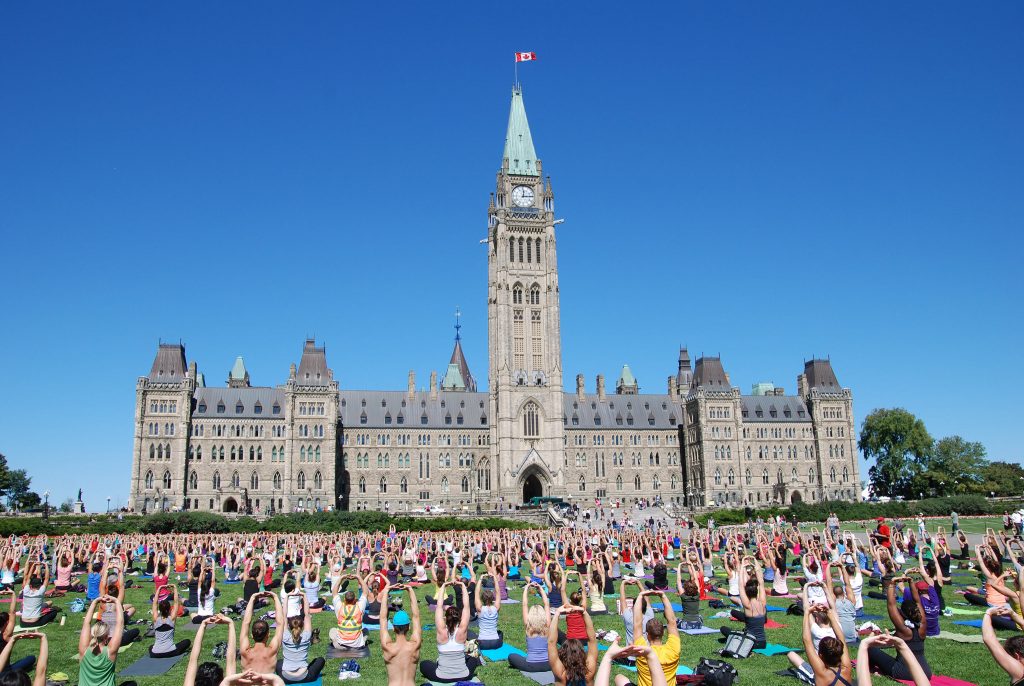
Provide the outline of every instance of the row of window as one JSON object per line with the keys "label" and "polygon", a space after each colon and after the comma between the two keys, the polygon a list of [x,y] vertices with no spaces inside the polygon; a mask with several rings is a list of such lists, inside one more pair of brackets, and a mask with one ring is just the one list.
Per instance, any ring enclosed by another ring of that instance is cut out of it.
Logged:
{"label": "row of window", "polygon": [[[155,487],[155,476],[153,470],[148,470],[144,478],[144,488],[151,490]],[[316,490],[323,490],[323,477],[321,471],[316,471],[312,478],[312,488]],[[234,471],[230,478],[229,487],[235,489],[242,488],[241,476],[238,471]],[[248,487],[252,490],[258,490],[260,486],[260,475],[253,471],[248,481]],[[199,488],[199,478],[197,472],[191,471],[188,478],[188,485],[190,490],[195,490]],[[296,488],[303,491],[307,485],[307,477],[303,471],[299,471],[296,477]],[[212,489],[222,489],[222,479],[219,471],[215,471],[212,476],[211,481]],[[172,477],[169,470],[164,472],[160,482],[165,489],[170,489],[172,484]],[[275,472],[272,479],[273,489],[281,489],[283,481],[281,472]]]}
{"label": "row of window", "polygon": [[161,426],[161,424],[157,422],[149,422],[147,425],[147,435],[152,436],[156,436],[161,435],[161,429],[162,427],[163,435],[171,436],[175,435],[175,423],[165,423]]}
{"label": "row of window", "polygon": [[150,404],[150,413],[177,413],[177,400],[162,400],[158,401],[154,400]]}
{"label": "row of window", "polygon": [[[258,400],[252,407],[253,414],[259,415],[263,415],[263,406]],[[216,414],[224,414],[227,408],[223,401],[218,401],[216,408]],[[239,400],[235,406],[235,414],[243,414],[245,411],[245,405]],[[281,414],[281,407],[276,401],[272,407],[272,414],[276,416]],[[198,406],[198,412],[206,414],[208,407],[203,399]]]}
{"label": "row of window", "polygon": [[[386,446],[391,445],[392,435],[382,433],[376,435],[376,443],[372,442],[373,435],[360,433],[353,436],[349,434],[342,434],[342,445],[348,445],[350,437],[356,446]],[[455,445],[462,446],[485,446],[490,444],[489,433],[481,432],[474,437],[469,434],[459,434],[454,437]],[[431,446],[435,437],[431,434],[420,434],[415,437],[417,446]],[[453,446],[453,434],[441,434],[436,437],[436,446]],[[400,434],[395,437],[395,443],[399,446],[412,445],[412,436],[408,434]]]}
{"label": "row of window", "polygon": [[[479,470],[476,475],[477,490],[490,491],[490,471]],[[389,486],[388,476],[381,476],[378,481],[377,494],[387,494]],[[460,491],[467,494],[471,492],[472,478],[464,475],[460,480]],[[357,493],[362,494],[367,493],[367,481],[365,476],[360,476],[357,483]],[[398,493],[403,494],[408,493],[408,477],[402,476],[398,483]],[[448,494],[450,490],[449,478],[445,475],[441,480],[440,489],[442,494]],[[420,491],[420,499],[430,499],[429,491]]]}
{"label": "row of window", "polygon": [[324,437],[324,425],[299,425],[297,428],[298,437],[315,437],[320,438]]}
{"label": "row of window", "polygon": [[325,403],[321,402],[299,402],[299,415],[305,416],[308,415],[318,415],[322,416],[325,415]]}
{"label": "row of window", "polygon": [[509,237],[509,262],[515,262],[531,264],[532,263],[541,264],[541,239],[535,239],[519,237]]}
{"label": "row of window", "polygon": [[[728,485],[736,485],[736,473],[731,467],[725,476],[726,481]],[[720,469],[716,468],[713,478],[716,486],[723,485],[723,475]],[[809,467],[806,480],[811,484],[815,483],[816,472],[814,467]],[[744,473],[744,479],[747,486],[751,485],[754,477],[749,467]],[[768,469],[763,469],[761,475],[762,485],[769,485],[770,481]],[[835,483],[840,476],[834,466],[829,471],[830,482]],[[843,467],[841,477],[842,482],[848,483],[850,479],[849,467]],[[783,483],[783,469],[778,469],[776,476],[776,483]],[[798,469],[794,467],[791,471],[791,478],[795,480],[799,479]]]}
{"label": "row of window", "polygon": [[[765,438],[797,438],[797,427],[757,427],[754,432],[754,438],[760,439]],[[811,427],[800,427],[800,438],[808,439],[813,437],[813,433]],[[743,430],[743,438],[750,438],[750,429],[746,427]]]}
{"label": "row of window", "polygon": [[[208,424],[196,421],[192,424],[190,432],[193,437],[204,437],[206,433],[206,427],[210,427],[210,436],[215,437],[232,437],[239,438],[243,437],[256,438],[262,438],[265,434],[265,425],[261,424],[246,425],[240,424],[227,425],[223,424]],[[273,437],[283,437],[286,429],[285,425],[271,426]]]}

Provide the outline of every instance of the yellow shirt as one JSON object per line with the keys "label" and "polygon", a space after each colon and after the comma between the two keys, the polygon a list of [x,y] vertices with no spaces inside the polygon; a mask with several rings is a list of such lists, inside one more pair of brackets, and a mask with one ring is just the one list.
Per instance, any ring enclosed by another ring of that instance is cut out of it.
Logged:
{"label": "yellow shirt", "polygon": [[[674,684],[679,661],[681,646],[679,637],[675,635],[668,635],[661,645],[653,645],[652,648],[656,655],[665,674],[666,684]],[[641,655],[636,659],[637,675],[637,686],[652,686],[652,681],[646,655]],[[648,645],[646,640],[641,636],[636,639],[634,643],[641,646]]]}

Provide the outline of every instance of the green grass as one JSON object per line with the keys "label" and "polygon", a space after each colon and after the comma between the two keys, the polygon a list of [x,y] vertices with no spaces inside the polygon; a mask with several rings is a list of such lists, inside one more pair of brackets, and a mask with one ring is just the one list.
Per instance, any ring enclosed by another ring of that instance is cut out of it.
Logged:
{"label": "green grass", "polygon": [[[963,644],[931,638],[927,642],[927,655],[936,673],[948,675],[983,685],[1006,683],[1005,675],[982,644]],[[78,681],[77,642],[83,615],[66,613],[66,626],[60,626],[55,622],[45,628],[50,647],[49,673],[60,671],[69,674],[72,685]],[[774,672],[789,666],[785,656],[768,657],[753,655],[750,659],[734,661],[744,684],[786,684],[796,686],[798,682],[776,676]],[[533,682],[508,667],[504,661],[483,666],[476,674],[485,684],[499,686],[533,686]],[[701,656],[713,656],[721,646],[713,635],[692,637],[683,634],[681,662],[693,668]],[[499,623],[507,641],[521,648],[526,648],[519,604],[502,605]],[[776,621],[787,624],[787,628],[768,630],[769,641],[800,648],[800,618],[776,612],[770,614]],[[380,654],[378,635],[372,634],[371,658],[362,660],[362,684],[386,684],[386,673]],[[125,600],[138,608],[137,616],[148,618],[152,583],[135,581],[142,587],[128,589]],[[139,678],[140,684],[162,686],[182,684],[188,658],[181,660],[166,676]],[[327,632],[335,624],[332,612],[314,614],[314,627],[320,627],[324,641],[311,649],[311,658],[324,655],[328,646]],[[152,639],[143,639],[119,654],[118,670],[125,668],[143,655],[152,643]],[[218,584],[221,594],[216,608],[235,602],[241,593],[241,585]],[[437,653],[434,630],[424,631],[421,659],[436,659]],[[207,634],[203,648],[203,660],[209,660],[212,647],[226,635],[224,629],[215,629]],[[623,634],[622,623],[616,615],[594,617],[597,628],[612,628]],[[974,634],[981,633],[976,629],[952,625],[953,618],[942,617],[941,621],[943,630]],[[340,660],[329,660],[323,674],[325,683],[335,683]],[[421,605],[421,618],[424,623],[433,623],[433,617],[422,598],[432,587],[417,589]],[[866,612],[886,616],[884,602],[866,598]],[[22,641],[16,646],[13,660],[23,656],[36,647],[32,641]],[[707,620],[710,627],[741,625],[727,620]],[[175,638],[194,638],[195,632],[178,630]],[[54,601],[65,609],[74,596],[67,596]],[[954,603],[958,598],[949,587],[945,593],[947,602]],[[889,627],[888,619],[875,620],[880,626]],[[521,598],[521,593],[509,588],[512,598]],[[791,601],[780,599],[772,604],[786,605]],[[875,683],[894,683],[877,677]],[[714,613],[704,606],[705,617]]]}

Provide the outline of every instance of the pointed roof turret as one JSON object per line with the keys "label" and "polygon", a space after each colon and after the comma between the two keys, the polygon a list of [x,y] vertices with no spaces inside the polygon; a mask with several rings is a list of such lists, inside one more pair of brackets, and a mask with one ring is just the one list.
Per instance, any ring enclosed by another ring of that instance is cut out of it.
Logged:
{"label": "pointed roof turret", "polygon": [[540,176],[538,162],[523,102],[521,89],[513,88],[512,97],[503,157],[503,167],[511,174],[530,176]]}
{"label": "pointed roof turret", "polygon": [[461,311],[458,307],[455,314],[456,318],[455,330],[456,328],[455,344],[451,358],[441,383],[441,390],[448,390],[476,392],[476,383],[470,371],[461,346]]}
{"label": "pointed roof turret", "polygon": [[232,368],[229,373],[228,382],[228,386],[232,388],[242,388],[250,386],[249,374],[246,370],[242,356],[238,356]]}
{"label": "pointed roof turret", "polygon": [[621,374],[616,386],[616,393],[621,395],[624,394],[638,394],[638,384],[629,367],[628,364],[624,364]]}

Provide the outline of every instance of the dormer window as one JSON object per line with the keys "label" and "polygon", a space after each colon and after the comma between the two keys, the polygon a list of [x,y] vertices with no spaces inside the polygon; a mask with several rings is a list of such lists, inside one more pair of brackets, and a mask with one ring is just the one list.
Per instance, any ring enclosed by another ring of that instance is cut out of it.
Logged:
{"label": "dormer window", "polygon": [[244,407],[241,402],[240,402],[236,404],[235,410],[236,414],[240,414],[244,412]]}
{"label": "dormer window", "polygon": [[365,398],[361,400],[361,407],[366,407],[366,402]]}
{"label": "dormer window", "polygon": [[426,414],[422,414],[424,415],[421,415],[421,425],[427,425],[428,423],[428,418]]}
{"label": "dormer window", "polygon": [[222,414],[226,411],[226,407],[222,401],[218,403],[217,408],[217,412],[218,414]]}
{"label": "dormer window", "polygon": [[360,417],[360,424],[364,425],[367,424],[367,416],[365,412],[363,412]]}
{"label": "dormer window", "polygon": [[386,399],[382,399],[381,404],[382,407],[386,407],[387,405]]}
{"label": "dormer window", "polygon": [[445,425],[450,425],[452,422],[452,418],[450,414],[451,413],[446,413],[444,420]]}
{"label": "dormer window", "polygon": [[601,426],[602,422],[601,417],[595,414],[594,418],[594,422],[595,426]]}
{"label": "dormer window", "polygon": [[203,402],[201,403],[200,403],[198,407],[198,411],[201,413],[205,413],[207,410],[207,405]]}
{"label": "dormer window", "polygon": [[273,405],[272,412],[275,415],[279,415],[281,411],[281,408],[279,404],[276,403]]}
{"label": "dormer window", "polygon": [[459,426],[464,424],[464,418],[462,413],[461,412],[457,415],[456,422]]}
{"label": "dormer window", "polygon": [[389,426],[392,422],[392,417],[390,413],[387,413],[384,418],[384,423]]}
{"label": "dormer window", "polygon": [[254,406],[253,410],[255,414],[262,414],[262,406],[261,404],[257,402]]}
{"label": "dormer window", "polygon": [[397,417],[397,424],[399,425],[403,425],[404,423],[404,415],[400,413]]}

